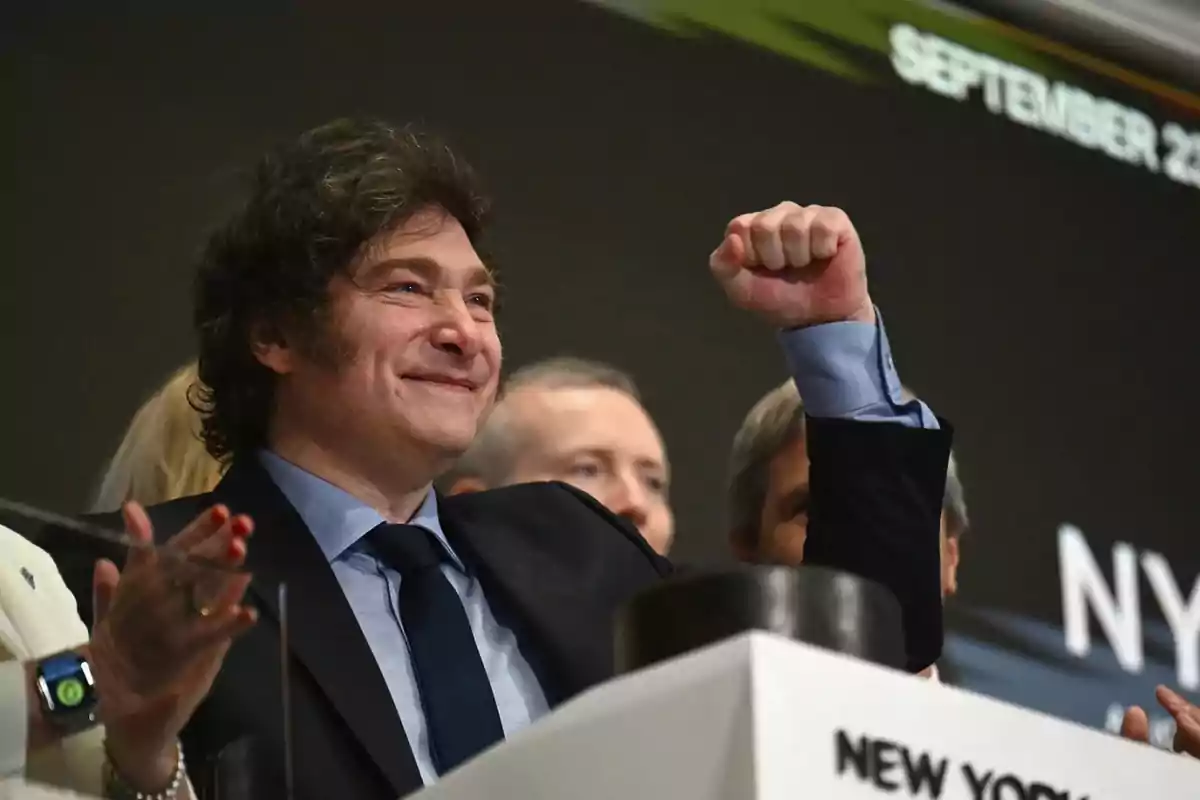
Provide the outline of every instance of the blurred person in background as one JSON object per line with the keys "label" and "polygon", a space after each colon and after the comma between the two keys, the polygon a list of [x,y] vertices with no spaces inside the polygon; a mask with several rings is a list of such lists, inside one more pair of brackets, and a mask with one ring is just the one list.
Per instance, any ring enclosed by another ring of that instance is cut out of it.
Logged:
{"label": "blurred person in background", "polygon": [[[791,378],[763,396],[748,413],[735,436],[731,452],[727,493],[731,549],[738,560],[750,563],[797,565],[803,562],[808,529],[810,464],[805,439],[805,406]],[[953,452],[949,458],[940,524],[940,562],[943,599],[957,593],[961,540],[970,525],[964,491]],[[902,389],[901,397],[908,402],[916,399],[910,390]],[[930,667],[926,675],[938,678],[937,667]]]}
{"label": "blurred person in background", "polygon": [[192,362],[179,369],[135,413],[119,446],[107,466],[90,510],[96,513],[117,511],[127,501],[136,501],[146,506],[210,491],[219,482],[221,471],[220,463],[208,454],[201,437],[201,417],[191,401],[195,393],[202,390],[198,385],[197,364]]}
{"label": "blurred person in background", "polygon": [[[731,456],[727,499],[730,518],[730,545],[736,557],[742,562],[793,565],[802,563],[808,518],[809,484],[809,461],[805,444],[804,404],[791,378],[764,395],[748,413],[734,439]],[[962,538],[970,529],[970,518],[957,462],[952,452],[948,464],[940,530],[942,594],[947,598],[957,593]],[[1175,750],[1200,758],[1200,708],[1166,686],[1156,688],[1156,701],[1176,720]],[[1128,739],[1149,743],[1149,721],[1145,710],[1136,706],[1127,709],[1121,732]],[[924,672],[928,677],[955,684],[953,663],[940,662]],[[906,388],[902,396],[911,400],[915,395]]]}
{"label": "blurred person in background", "polygon": [[[727,497],[731,549],[738,560],[750,563],[797,565],[803,562],[808,525],[810,464],[805,441],[805,407],[793,380],[789,379],[762,397],[748,412],[733,440],[728,476]],[[956,458],[950,454],[940,523],[941,583],[944,598],[957,593],[961,539],[970,526],[964,490],[958,472]],[[916,399],[909,390],[903,389],[904,400]]]}
{"label": "blurred person in background", "polygon": [[470,448],[440,483],[450,495],[538,481],[563,481],[588,493],[615,514],[633,524],[657,553],[666,555],[673,539],[674,520],[668,497],[670,471],[665,446],[657,428],[643,405],[632,377],[617,368],[596,361],[558,356],[518,369],[506,382],[499,399]]}
{"label": "blurred person in background", "polygon": [[[253,624],[256,612],[239,606],[250,577],[230,570],[244,562],[249,521],[218,507],[202,515],[171,541],[178,553],[204,557],[222,570],[199,567],[150,548],[133,548],[122,571],[108,561],[97,562],[92,579],[95,602],[91,636],[79,616],[75,600],[48,554],[13,530],[0,526],[0,797],[40,796],[31,787],[43,785],[116,800],[151,797],[167,800],[193,797],[177,736],[210,687],[232,639]],[[129,504],[124,511],[127,536],[135,543],[147,544],[153,540],[149,521],[139,504]]]}

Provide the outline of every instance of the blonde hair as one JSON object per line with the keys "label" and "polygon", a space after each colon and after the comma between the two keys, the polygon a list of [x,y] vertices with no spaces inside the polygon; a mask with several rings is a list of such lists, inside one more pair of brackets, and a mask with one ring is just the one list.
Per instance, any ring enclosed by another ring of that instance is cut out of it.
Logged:
{"label": "blonde hair", "polygon": [[200,436],[201,417],[189,400],[189,393],[198,380],[196,363],[192,362],[177,371],[134,415],[120,445],[108,465],[92,505],[92,512],[116,511],[128,499],[150,505],[209,491],[215,487],[221,476],[221,465],[209,455]]}

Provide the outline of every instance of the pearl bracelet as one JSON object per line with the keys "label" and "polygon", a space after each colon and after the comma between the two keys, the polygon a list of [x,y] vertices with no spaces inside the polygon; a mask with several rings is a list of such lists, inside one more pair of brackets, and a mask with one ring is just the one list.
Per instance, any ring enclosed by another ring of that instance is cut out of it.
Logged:
{"label": "pearl bracelet", "polygon": [[167,786],[156,792],[143,792],[132,788],[120,774],[106,751],[103,775],[104,794],[110,800],[176,800],[185,774],[185,762],[181,746],[177,742],[176,747],[177,758],[174,771]]}

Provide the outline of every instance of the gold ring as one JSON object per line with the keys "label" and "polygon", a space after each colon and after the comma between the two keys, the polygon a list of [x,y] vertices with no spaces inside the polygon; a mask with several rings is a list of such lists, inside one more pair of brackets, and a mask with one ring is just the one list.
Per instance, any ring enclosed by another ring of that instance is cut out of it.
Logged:
{"label": "gold ring", "polygon": [[203,618],[208,618],[213,612],[213,608],[198,601],[196,595],[196,588],[194,584],[188,593],[192,609],[194,613]]}
{"label": "gold ring", "polygon": [[212,608],[204,604],[197,599],[197,589],[196,585],[173,577],[170,581],[172,587],[182,592],[192,613],[200,617],[205,618],[211,616],[213,612]]}

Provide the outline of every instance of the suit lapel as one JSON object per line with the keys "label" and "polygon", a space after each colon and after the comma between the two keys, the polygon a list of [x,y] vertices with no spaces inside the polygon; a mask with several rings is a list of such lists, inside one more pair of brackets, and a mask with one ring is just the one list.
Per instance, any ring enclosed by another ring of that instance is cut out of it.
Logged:
{"label": "suit lapel", "polygon": [[565,573],[536,549],[519,546],[528,538],[511,523],[489,514],[485,520],[472,509],[439,498],[440,522],[453,548],[480,580],[493,611],[502,622],[519,637],[523,654],[535,670],[551,708],[559,705],[580,692],[611,677],[611,651],[597,632],[609,629],[611,622],[585,586],[565,580]]}
{"label": "suit lapel", "polygon": [[421,787],[422,782],[388,688],[368,644],[332,570],[305,523],[255,459],[243,459],[235,463],[214,493],[214,500],[226,503],[233,512],[249,514],[255,521],[255,532],[250,542],[248,566],[253,574],[251,589],[264,612],[280,623],[279,585],[286,585],[288,633],[290,651],[309,673],[344,720],[350,735],[355,736],[390,782],[399,797]]}

